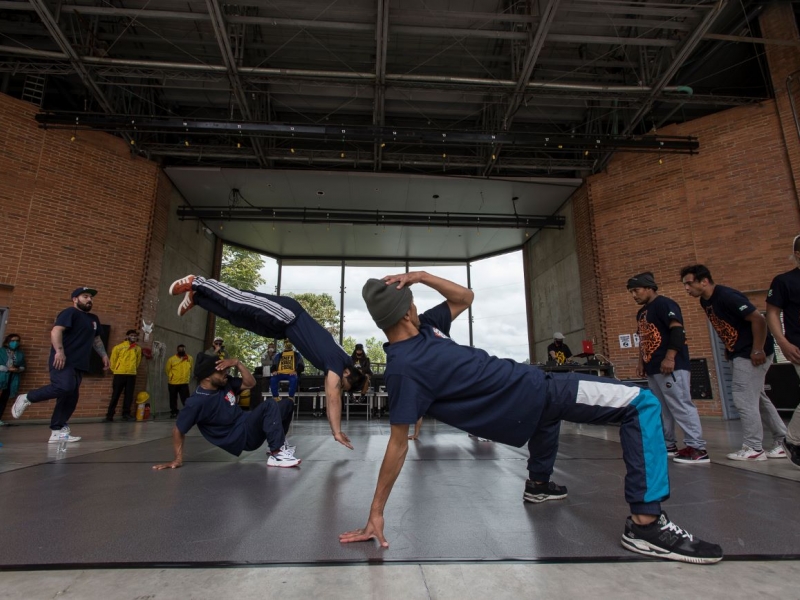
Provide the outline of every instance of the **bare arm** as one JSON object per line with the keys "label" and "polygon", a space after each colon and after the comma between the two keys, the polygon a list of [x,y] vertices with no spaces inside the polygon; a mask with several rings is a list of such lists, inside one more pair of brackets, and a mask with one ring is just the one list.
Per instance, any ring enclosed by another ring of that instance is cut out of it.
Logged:
{"label": "bare arm", "polygon": [[325,378],[326,412],[332,433],[336,441],[350,449],[354,449],[347,435],[341,431],[342,389],[341,379],[335,372],[327,371]]}
{"label": "bare arm", "polygon": [[758,310],[755,310],[744,318],[751,324],[753,339],[753,343],[750,357],[751,361],[754,366],[760,365],[766,362],[766,355],[764,350],[767,334],[767,327],[765,319]]}
{"label": "bare arm", "polygon": [[364,528],[344,533],[339,536],[339,541],[345,543],[363,541],[376,538],[383,548],[390,546],[383,535],[384,523],[384,509],[394,484],[402,469],[408,449],[408,438],[409,424],[402,425],[391,425],[391,434],[379,475],[378,481],[367,524]]}
{"label": "bare arm", "polygon": [[767,303],[767,310],[766,321],[772,334],[781,350],[786,358],[795,364],[800,364],[800,349],[789,341],[785,336],[780,321],[780,315],[783,310],[778,307]]}
{"label": "bare arm", "polygon": [[53,364],[54,368],[58,370],[63,369],[66,359],[63,346],[63,333],[66,327],[60,326],[54,326],[51,332],[51,343],[55,353]]}
{"label": "bare arm", "polygon": [[182,450],[185,439],[185,435],[179,431],[178,427],[174,427],[172,436],[175,455],[175,459],[169,463],[154,465],[153,469],[158,470],[181,468],[183,462],[182,457]]}
{"label": "bare arm", "polygon": [[241,390],[248,390],[256,386],[256,380],[244,364],[235,358],[229,358],[227,359],[219,360],[216,365],[216,369],[219,371],[224,371],[230,368],[234,367],[239,370],[242,377],[242,383]]}
{"label": "bare arm", "polygon": [[440,293],[446,300],[450,309],[452,319],[456,318],[472,304],[474,297],[472,290],[448,280],[435,276],[423,271],[417,271],[384,277],[384,281],[388,284],[398,283],[397,289],[417,283],[422,283]]}

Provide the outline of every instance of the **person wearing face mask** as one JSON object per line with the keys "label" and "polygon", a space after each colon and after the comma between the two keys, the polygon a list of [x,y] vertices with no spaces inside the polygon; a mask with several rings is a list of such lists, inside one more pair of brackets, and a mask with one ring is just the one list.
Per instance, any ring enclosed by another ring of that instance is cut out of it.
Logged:
{"label": "person wearing face mask", "polygon": [[105,420],[107,422],[112,422],[120,396],[124,390],[122,421],[130,421],[134,420],[130,413],[133,402],[136,377],[136,373],[142,358],[142,350],[138,343],[138,330],[131,329],[126,332],[126,339],[112,349],[110,362],[113,374],[112,389],[112,395]]}
{"label": "person wearing face mask", "polygon": [[[20,336],[17,334],[10,334],[5,337],[2,347],[0,347],[0,420],[6,408],[9,397],[13,396],[17,394],[21,374],[25,371],[25,358],[23,353],[20,349]],[[7,425],[1,419],[0,426]]]}
{"label": "person wearing face mask", "polygon": [[176,418],[178,414],[177,400],[179,395],[180,397],[182,406],[185,406],[186,402],[190,395],[188,384],[193,370],[193,359],[186,352],[185,346],[182,344],[177,347],[177,353],[168,359],[166,363],[165,370],[168,380],[168,389],[170,408],[170,418]]}
{"label": "person wearing face mask", "polygon": [[355,368],[365,375],[365,380],[361,390],[362,399],[368,390],[370,385],[370,378],[373,374],[371,367],[370,359],[364,351],[363,344],[355,344],[355,348],[351,358]]}
{"label": "person wearing face mask", "polygon": [[72,305],[59,313],[50,334],[51,346],[49,361],[50,384],[18,396],[12,408],[12,416],[18,420],[31,404],[56,399],[56,404],[51,418],[49,443],[59,443],[63,438],[68,442],[78,442],[81,436],[72,436],[68,421],[77,406],[83,373],[90,371],[90,356],[93,349],[101,358],[104,370],[108,370],[110,365],[108,356],[100,335],[100,319],[92,313],[93,299],[98,290],[87,287],[80,287],[71,292]]}
{"label": "person wearing face mask", "polygon": [[216,356],[220,359],[225,359],[226,351],[224,345],[224,341],[222,337],[217,336],[214,339],[211,346],[205,352],[206,355]]}

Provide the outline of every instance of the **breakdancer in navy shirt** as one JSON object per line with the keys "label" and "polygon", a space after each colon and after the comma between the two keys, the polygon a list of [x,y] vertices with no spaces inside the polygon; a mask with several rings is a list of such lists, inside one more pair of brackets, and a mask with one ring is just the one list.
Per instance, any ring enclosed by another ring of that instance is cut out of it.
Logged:
{"label": "breakdancer in navy shirt", "polygon": [[[384,536],[384,507],[406,458],[409,426],[425,414],[475,435],[519,447],[527,442],[530,454],[524,499],[532,503],[566,498],[567,489],[549,481],[556,457],[561,420],[583,423],[619,423],[623,455],[626,466],[625,495],[631,509],[622,538],[622,545],[633,552],[691,563],[708,564],[722,559],[720,546],[700,540],[671,522],[659,504],[669,496],[666,449],[660,419],[660,404],[651,392],[598,377],[569,374],[551,374],[511,360],[494,357],[479,349],[459,345],[448,338],[451,322],[472,304],[474,292],[453,282],[422,272],[411,272],[368,281],[361,292],[373,319],[388,337],[385,379],[388,393],[391,432],[366,527],[339,535],[341,542],[356,542],[376,538],[384,548],[389,546]],[[409,287],[419,282],[439,292],[446,301],[419,316]]]}

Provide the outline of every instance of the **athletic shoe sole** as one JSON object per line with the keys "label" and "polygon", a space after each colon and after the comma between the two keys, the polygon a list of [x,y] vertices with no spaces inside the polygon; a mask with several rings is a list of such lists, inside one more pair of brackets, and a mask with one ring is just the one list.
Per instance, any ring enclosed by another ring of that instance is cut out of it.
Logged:
{"label": "athletic shoe sole", "polygon": [[627,550],[648,556],[695,564],[713,564],[722,560],[722,557],[707,558],[701,557],[687,556],[671,552],[657,547],[642,539],[631,539],[623,535],[621,541],[621,545]]}
{"label": "athletic shoe sole", "polygon": [[744,457],[737,455],[733,454],[729,454],[725,457],[729,460],[739,461],[746,462],[763,462],[768,460],[766,455],[763,451],[757,455],[749,457]]}
{"label": "athletic shoe sole", "polygon": [[192,284],[195,278],[194,275],[189,275],[175,281],[170,285],[169,292],[170,295],[174,295],[176,296],[186,292],[190,292],[192,289]]}
{"label": "athletic shoe sole", "polygon": [[24,412],[30,406],[31,402],[28,400],[26,395],[19,395],[12,406],[12,415],[14,419],[19,419]]}
{"label": "athletic shoe sole", "polygon": [[568,494],[557,495],[547,494],[532,494],[525,492],[523,497],[524,501],[534,503],[540,503],[551,500],[560,500],[566,498]]}
{"label": "athletic shoe sole", "polygon": [[279,461],[281,462],[276,461],[270,462],[268,459],[267,466],[270,467],[285,468],[289,468],[297,466],[301,463],[301,459],[296,459],[296,462],[292,462],[290,465],[288,461]]}
{"label": "athletic shoe sole", "polygon": [[673,462],[684,464],[710,464],[710,458],[707,457],[702,459],[684,459],[677,457],[673,457]]}
{"label": "athletic shoe sole", "polygon": [[[79,436],[72,436],[64,441],[68,442],[66,443],[71,443],[80,441],[82,438]],[[48,441],[49,444],[54,444],[63,441],[59,438],[50,438]]]}
{"label": "athletic shoe sole", "polygon": [[766,457],[769,459],[783,459],[787,457],[787,455],[784,451],[778,454],[773,454],[768,452],[767,454],[766,452]]}

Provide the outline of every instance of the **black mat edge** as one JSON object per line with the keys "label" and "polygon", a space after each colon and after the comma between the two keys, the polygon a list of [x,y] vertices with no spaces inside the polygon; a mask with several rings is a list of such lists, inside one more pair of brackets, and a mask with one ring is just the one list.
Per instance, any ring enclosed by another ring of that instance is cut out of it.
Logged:
{"label": "black mat edge", "polygon": [[[385,559],[325,561],[313,562],[273,562],[267,563],[227,561],[195,562],[128,562],[36,564],[0,565],[0,572],[29,571],[79,570],[152,569],[231,568],[310,567],[347,567],[356,566],[395,565],[476,564],[480,563],[503,564],[588,564],[607,563],[611,564],[624,563],[660,563],[677,562],[681,564],[691,564],[678,561],[670,561],[641,556],[580,557],[545,557],[534,559],[516,559],[512,558],[498,559],[475,558],[471,559],[429,559],[399,560]],[[800,554],[765,555],[760,554],[724,556],[723,562],[784,561],[800,561]]]}

